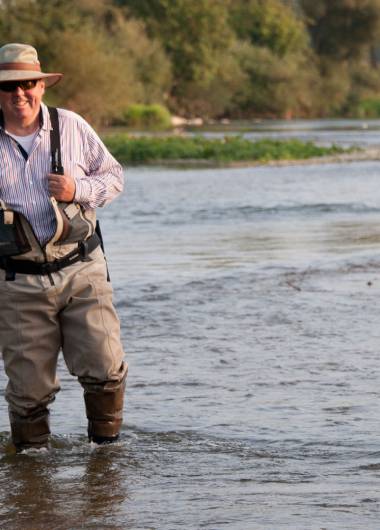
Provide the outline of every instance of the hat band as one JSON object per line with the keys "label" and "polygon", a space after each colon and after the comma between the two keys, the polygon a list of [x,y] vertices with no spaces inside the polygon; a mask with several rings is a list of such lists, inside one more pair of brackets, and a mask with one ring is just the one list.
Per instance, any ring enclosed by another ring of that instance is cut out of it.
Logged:
{"label": "hat band", "polygon": [[0,70],[16,70],[33,71],[31,70],[37,71],[41,71],[41,68],[39,64],[24,63],[20,63],[13,62],[9,63],[0,63]]}

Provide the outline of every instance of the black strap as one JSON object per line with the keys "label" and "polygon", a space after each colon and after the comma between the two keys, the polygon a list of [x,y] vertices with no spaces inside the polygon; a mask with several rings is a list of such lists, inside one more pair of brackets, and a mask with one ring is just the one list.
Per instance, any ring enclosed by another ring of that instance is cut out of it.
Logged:
{"label": "black strap", "polygon": [[0,267],[4,269],[6,273],[5,278],[6,281],[14,281],[16,276],[9,263],[10,258],[6,256],[4,256],[0,258]]}
{"label": "black strap", "polygon": [[59,125],[59,121],[57,108],[53,107],[48,107],[50,118],[52,128],[50,132],[51,149],[52,165],[52,173],[63,175],[64,173],[64,169],[62,165],[61,150],[60,136]]}
{"label": "black strap", "polygon": [[17,142],[16,142],[19,149],[24,159],[27,160],[28,158],[28,154],[22,146]]}
{"label": "black strap", "polygon": [[[100,226],[98,219],[96,222],[95,232],[98,236],[100,241],[100,245],[104,255],[105,255],[104,243]],[[107,273],[107,281],[110,282],[110,276],[108,266],[106,263]]]}
{"label": "black strap", "polygon": [[6,270],[8,275],[17,273],[26,274],[47,275],[60,270],[70,265],[79,261],[88,261],[88,255],[100,245],[100,241],[98,236],[95,232],[89,239],[80,243],[76,249],[60,259],[50,262],[40,263],[28,260],[16,260],[9,258],[0,261],[0,268]]}

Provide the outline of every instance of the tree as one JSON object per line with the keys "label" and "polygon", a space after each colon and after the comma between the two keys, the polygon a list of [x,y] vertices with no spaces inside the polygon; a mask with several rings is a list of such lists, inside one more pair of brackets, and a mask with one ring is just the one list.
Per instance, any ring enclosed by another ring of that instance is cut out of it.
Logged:
{"label": "tree", "polygon": [[170,84],[170,64],[159,42],[148,38],[143,23],[135,20],[127,20],[123,11],[113,5],[112,0],[83,0],[79,3],[74,0],[52,0],[48,3],[43,0],[3,0],[0,4],[0,35],[3,42],[26,42],[35,46],[38,50],[41,63],[45,69],[50,71],[63,70],[64,79],[52,90],[47,92],[48,101],[58,105],[64,105],[81,114],[95,124],[107,123],[133,102],[162,102]]}
{"label": "tree", "polygon": [[308,47],[309,39],[305,25],[302,19],[297,16],[295,11],[292,6],[287,4],[282,0],[237,0],[231,5],[230,16],[230,21],[239,39],[243,40],[247,40],[255,46],[262,46],[268,48],[277,55],[282,56],[291,53],[300,52]]}
{"label": "tree", "polygon": [[300,5],[304,12],[306,21],[311,35],[314,48],[318,55],[338,60],[348,60],[358,58],[363,52],[367,53],[370,46],[378,41],[380,24],[380,0],[300,0]]}
{"label": "tree", "polygon": [[240,108],[241,115],[283,116],[306,115],[313,106],[317,77],[316,60],[310,47],[308,33],[303,20],[298,15],[292,2],[288,0],[234,0],[230,10],[230,22],[240,40],[236,53],[241,66],[248,79],[239,92],[236,109]]}
{"label": "tree", "polygon": [[291,54],[281,57],[272,52],[269,48],[262,46],[255,46],[246,41],[240,43],[237,53],[242,68],[248,78],[248,82],[241,85],[234,111],[242,117],[284,117],[307,116],[315,105],[315,97],[317,93],[318,79],[318,72],[313,63],[312,57]]}
{"label": "tree", "polygon": [[[132,16],[138,16],[144,20],[149,35],[160,40],[172,64],[173,81],[170,93],[171,107],[178,111],[193,114],[197,108],[206,107],[210,108],[214,105],[204,105],[207,94],[212,97],[211,92],[218,84],[218,80],[226,82],[232,92],[234,84],[232,79],[227,80],[225,75],[221,75],[224,63],[227,57],[228,68],[232,76],[240,76],[238,64],[232,65],[233,60],[232,49],[233,44],[236,40],[232,29],[229,24],[228,13],[229,1],[223,0],[158,0],[119,0],[118,4],[128,8]],[[233,94],[228,95],[226,90],[220,90],[219,95],[218,113],[224,107],[228,106]]]}

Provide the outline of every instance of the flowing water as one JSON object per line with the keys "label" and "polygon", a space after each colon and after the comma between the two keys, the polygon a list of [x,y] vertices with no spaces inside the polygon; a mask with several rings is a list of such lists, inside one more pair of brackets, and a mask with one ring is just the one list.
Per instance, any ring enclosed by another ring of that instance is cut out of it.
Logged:
{"label": "flowing water", "polygon": [[[380,490],[380,164],[375,161],[336,165],[207,169],[129,168],[126,193],[101,214],[115,297],[130,367],[122,440],[113,446],[101,447],[87,444],[85,415],[80,386],[61,363],[58,371],[63,388],[51,408],[53,437],[51,451],[13,455],[9,447],[9,429],[5,401],[0,402],[0,528],[13,530],[132,529],[281,529],[379,529]],[[3,374],[0,379],[2,395],[6,382]]]}

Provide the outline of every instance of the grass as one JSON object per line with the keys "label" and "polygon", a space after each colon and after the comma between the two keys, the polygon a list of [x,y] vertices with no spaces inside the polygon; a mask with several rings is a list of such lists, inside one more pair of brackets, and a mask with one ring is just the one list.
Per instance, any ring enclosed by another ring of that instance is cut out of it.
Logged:
{"label": "grass", "polygon": [[221,139],[208,139],[202,136],[186,137],[177,136],[159,137],[144,136],[140,137],[134,137],[124,133],[106,136],[105,142],[110,151],[123,164],[140,164],[165,161],[202,160],[224,163],[243,161],[256,161],[265,163],[274,160],[298,160],[337,154],[347,151],[336,146],[328,147],[321,147],[309,142],[305,143],[298,140],[288,140],[284,141],[265,139],[253,142],[238,136],[232,136]]}

